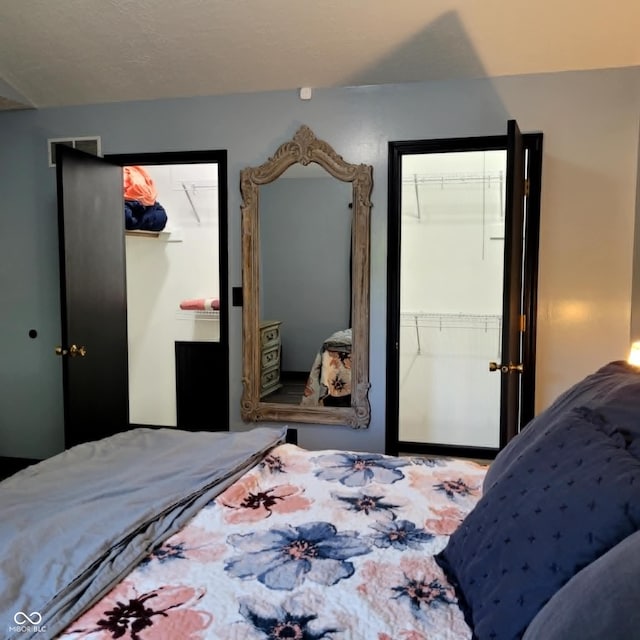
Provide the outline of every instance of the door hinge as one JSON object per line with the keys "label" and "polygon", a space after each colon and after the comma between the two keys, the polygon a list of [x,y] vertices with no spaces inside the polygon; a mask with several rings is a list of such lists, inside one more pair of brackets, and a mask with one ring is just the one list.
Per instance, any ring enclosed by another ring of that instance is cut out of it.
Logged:
{"label": "door hinge", "polygon": [[526,315],[520,315],[519,318],[519,331],[523,334],[526,330]]}
{"label": "door hinge", "polygon": [[524,196],[527,197],[529,196],[530,192],[530,183],[529,179],[525,179],[524,182]]}

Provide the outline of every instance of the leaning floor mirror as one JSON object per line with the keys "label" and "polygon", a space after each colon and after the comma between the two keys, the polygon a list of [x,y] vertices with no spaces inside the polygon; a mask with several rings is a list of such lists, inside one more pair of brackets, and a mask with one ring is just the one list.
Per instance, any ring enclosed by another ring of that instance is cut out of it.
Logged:
{"label": "leaning floor mirror", "polygon": [[241,170],[243,310],[243,391],[240,414],[247,421],[293,422],[367,427],[370,419],[369,388],[369,317],[370,223],[372,180],[372,166],[348,163],[326,142],[317,138],[308,126],[302,126],[290,141],[283,143],[265,163]]}

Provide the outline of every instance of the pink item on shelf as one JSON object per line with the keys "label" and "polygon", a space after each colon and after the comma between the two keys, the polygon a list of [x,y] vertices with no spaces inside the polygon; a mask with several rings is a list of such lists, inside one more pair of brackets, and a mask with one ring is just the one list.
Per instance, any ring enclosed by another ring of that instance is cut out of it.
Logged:
{"label": "pink item on shelf", "polygon": [[199,310],[203,311],[214,310],[219,310],[219,299],[209,298],[201,298],[197,299],[184,300],[180,304],[180,308],[184,310]]}
{"label": "pink item on shelf", "polygon": [[125,166],[123,169],[123,178],[124,196],[125,200],[135,200],[140,202],[146,206],[151,206],[156,203],[157,193],[153,180],[145,169],[139,166]]}

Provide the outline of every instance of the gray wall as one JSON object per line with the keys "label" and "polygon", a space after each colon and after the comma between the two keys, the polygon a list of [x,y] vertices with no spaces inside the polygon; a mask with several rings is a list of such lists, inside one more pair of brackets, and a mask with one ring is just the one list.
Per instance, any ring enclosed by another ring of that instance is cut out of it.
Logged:
{"label": "gray wall", "polygon": [[[384,449],[385,406],[387,141],[504,134],[508,118],[516,118],[522,130],[545,132],[540,259],[537,405],[543,407],[565,388],[604,362],[626,356],[629,337],[640,108],[640,68],[489,79],[316,90],[311,101],[300,101],[295,91],[236,95],[0,113],[0,455],[43,457],[59,451],[64,443],[60,363],[52,353],[60,338],[55,173],[47,165],[47,137],[101,135],[104,154],[226,148],[229,155],[229,284],[241,285],[239,171],[263,162],[304,123],[349,162],[373,164],[374,180],[371,243],[370,367],[372,418],[369,430],[313,425],[300,427],[300,444],[310,448],[334,447],[376,451]],[[241,309],[230,308],[230,400],[232,429],[249,428],[239,418],[241,387]],[[28,338],[30,328],[38,331],[37,339]]]}

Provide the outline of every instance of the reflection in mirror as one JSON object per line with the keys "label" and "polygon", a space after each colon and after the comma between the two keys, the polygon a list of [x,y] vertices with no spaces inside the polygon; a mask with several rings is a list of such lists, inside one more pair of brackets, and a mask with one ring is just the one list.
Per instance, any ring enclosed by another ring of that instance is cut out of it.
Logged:
{"label": "reflection in mirror", "polygon": [[316,164],[307,166],[297,165],[291,167],[277,180],[261,187],[260,198],[260,320],[263,325],[279,322],[280,352],[274,354],[270,364],[280,374],[271,376],[261,395],[265,402],[313,405],[322,397],[324,403],[330,402],[344,406],[350,406],[350,391],[349,360],[345,364],[346,375],[334,375],[322,391],[310,385],[305,396],[305,391],[317,354],[326,340],[338,331],[351,329],[350,255],[351,251],[351,185],[337,180]]}
{"label": "reflection in mirror", "polygon": [[290,142],[281,145],[272,157],[260,166],[247,168],[241,171],[243,259],[243,393],[241,410],[243,419],[349,425],[358,428],[366,427],[369,421],[368,380],[369,229],[372,168],[366,165],[349,164],[325,142],[316,138],[309,128],[302,126]]}

